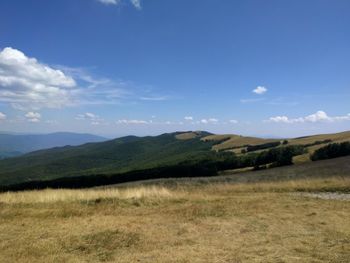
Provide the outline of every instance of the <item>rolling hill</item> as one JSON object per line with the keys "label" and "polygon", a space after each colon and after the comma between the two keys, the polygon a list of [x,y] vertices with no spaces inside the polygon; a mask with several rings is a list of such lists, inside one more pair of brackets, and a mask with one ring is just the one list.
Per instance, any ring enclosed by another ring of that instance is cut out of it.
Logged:
{"label": "rolling hill", "polygon": [[143,137],[129,136],[107,141],[74,146],[59,147],[32,152],[21,156],[0,161],[0,186],[37,181],[47,181],[62,178],[68,178],[85,176],[114,175],[129,173],[135,171],[156,169],[190,161],[200,163],[201,160],[206,160],[216,152],[235,152],[238,156],[243,155],[242,150],[253,148],[256,153],[263,151],[270,147],[278,148],[283,146],[283,143],[290,145],[302,145],[309,152],[294,157],[294,163],[300,163],[309,161],[309,154],[315,150],[331,142],[350,141],[350,132],[309,136],[290,139],[268,139],[235,135],[216,135],[201,131],[195,132],[179,132],[163,134],[158,136],[151,136]]}
{"label": "rolling hill", "polygon": [[94,135],[88,134],[83,134],[64,132],[57,132],[59,133],[43,134],[26,134],[22,135],[16,134],[0,133],[0,159],[4,158],[17,156],[22,154],[38,150],[64,146],[69,145],[74,146],[79,145],[90,142],[99,142],[104,141],[107,139],[102,137]]}
{"label": "rolling hill", "polygon": [[202,156],[210,152],[214,142],[204,141],[201,138],[210,134],[205,132],[197,132],[191,139],[178,139],[177,136],[181,133],[173,133],[152,137],[151,136],[143,137],[129,136],[98,143],[90,143],[78,146],[70,146],[60,147],[32,152],[19,157],[6,159],[0,161],[0,185],[17,183],[35,180],[49,180],[62,177],[67,177],[96,174],[121,173],[141,169],[147,169],[181,162]]}

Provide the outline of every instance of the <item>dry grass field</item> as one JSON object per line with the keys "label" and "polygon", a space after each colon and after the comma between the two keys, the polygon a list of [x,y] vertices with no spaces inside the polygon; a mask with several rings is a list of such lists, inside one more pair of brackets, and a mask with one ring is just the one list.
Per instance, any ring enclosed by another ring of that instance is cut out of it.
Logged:
{"label": "dry grass field", "polygon": [[280,141],[276,139],[266,139],[254,137],[248,137],[237,135],[232,135],[228,134],[226,135],[210,135],[203,138],[202,139],[202,140],[209,141],[222,141],[222,142],[218,144],[213,146],[213,150],[222,150],[229,149],[234,147],[238,147],[246,145],[256,145],[271,142]]}
{"label": "dry grass field", "polygon": [[[281,141],[284,139],[266,139],[262,138],[241,136],[239,135],[225,134],[227,135],[210,135],[202,138],[202,140],[217,141],[221,142],[213,146],[213,150],[229,150],[236,153],[236,154],[240,154],[241,150],[245,149],[244,145],[255,145],[267,143],[272,142]],[[302,137],[296,138],[287,139],[290,145],[299,145],[311,144],[317,141],[332,140],[332,143],[337,142],[337,143],[346,141],[350,141],[350,131],[337,133],[329,134],[322,134]],[[311,153],[327,144],[322,143],[314,146],[307,147],[310,153]]]}
{"label": "dry grass field", "polygon": [[103,188],[84,190],[47,190],[0,194],[0,262],[349,262],[350,254],[350,201],[326,200],[294,193],[299,191],[318,192],[327,189],[343,191],[350,188],[350,179],[346,177],[332,177],[320,179],[299,179],[280,182],[230,183],[219,182],[207,184],[180,183],[172,187],[166,187],[159,185],[143,185],[125,186],[121,188]]}

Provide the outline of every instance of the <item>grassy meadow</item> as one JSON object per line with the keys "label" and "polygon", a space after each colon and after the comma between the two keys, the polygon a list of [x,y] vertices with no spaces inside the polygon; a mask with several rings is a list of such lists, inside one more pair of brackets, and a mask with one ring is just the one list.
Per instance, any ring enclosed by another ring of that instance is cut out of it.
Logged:
{"label": "grassy meadow", "polygon": [[[350,201],[312,197],[309,193],[330,192],[349,193],[350,185],[349,170],[343,170],[349,158],[339,158],[333,167],[336,174],[327,176],[329,163],[319,162],[321,177],[297,177],[282,181],[277,175],[269,177],[266,173],[289,174],[281,169],[293,169],[289,167],[264,171],[264,175],[255,172],[256,178],[264,176],[270,180],[229,181],[230,175],[223,175],[216,178],[203,178],[158,180],[154,182],[127,184],[121,186],[78,190],[49,190],[0,193],[0,262],[349,262],[350,254]],[[232,177],[244,176],[244,173]]]}

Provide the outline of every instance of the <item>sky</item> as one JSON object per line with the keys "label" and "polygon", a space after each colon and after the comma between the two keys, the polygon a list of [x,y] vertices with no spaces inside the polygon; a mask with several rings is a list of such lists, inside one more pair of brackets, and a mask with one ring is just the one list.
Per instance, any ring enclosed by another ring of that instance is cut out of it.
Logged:
{"label": "sky", "polygon": [[230,133],[255,136],[274,137],[293,137],[311,134],[336,132],[350,129],[350,1],[344,0],[170,0],[1,0],[0,5],[0,131],[27,133],[47,133],[61,131],[92,133],[110,137],[129,135],[153,135],[169,132],[191,130],[204,130],[215,133]]}

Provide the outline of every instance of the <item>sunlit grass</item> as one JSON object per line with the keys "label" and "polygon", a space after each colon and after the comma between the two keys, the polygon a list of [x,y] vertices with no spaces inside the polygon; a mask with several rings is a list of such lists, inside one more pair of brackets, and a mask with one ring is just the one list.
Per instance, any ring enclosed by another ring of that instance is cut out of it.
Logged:
{"label": "sunlit grass", "polygon": [[160,185],[154,186],[134,185],[121,188],[104,188],[73,190],[48,190],[5,193],[0,194],[0,262],[192,262],[347,262],[350,257],[350,201],[334,200],[324,200],[294,192],[318,192],[322,191],[343,192],[350,188],[350,180],[342,177],[324,179],[305,179],[276,182],[191,184],[187,182],[165,187]]}
{"label": "sunlit grass", "polygon": [[161,186],[139,186],[123,188],[108,188],[86,189],[75,190],[63,189],[53,189],[0,193],[0,203],[12,204],[19,203],[29,204],[34,203],[74,202],[75,201],[88,201],[102,199],[158,199],[162,200],[167,199],[174,199],[182,197],[193,198],[201,198],[203,193],[209,193],[214,194],[228,192],[234,193],[251,192],[282,192],[305,191],[309,192],[314,191],[329,191],[350,192],[350,178],[336,178],[318,179],[307,179],[291,180],[279,182],[241,183],[218,183],[201,186],[181,186],[174,190]]}
{"label": "sunlit grass", "polygon": [[52,189],[17,192],[8,192],[0,194],[0,202],[9,204],[20,203],[45,203],[62,202],[87,201],[101,199],[128,199],[155,198],[164,199],[173,197],[174,195],[171,191],[163,187],[150,186],[148,187],[140,187],[121,189],[114,188],[100,189],[73,190],[59,189],[58,190]]}

